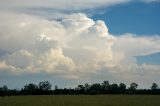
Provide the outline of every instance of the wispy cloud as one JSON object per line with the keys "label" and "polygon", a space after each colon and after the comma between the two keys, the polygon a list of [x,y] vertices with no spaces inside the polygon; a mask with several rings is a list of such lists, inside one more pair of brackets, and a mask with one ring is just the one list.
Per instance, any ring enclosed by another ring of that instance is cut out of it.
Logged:
{"label": "wispy cloud", "polygon": [[[24,8],[29,7],[27,8],[32,7],[51,7],[57,9],[72,9],[91,8],[101,6],[105,6],[105,5],[107,6],[116,4],[123,3],[130,1],[131,0],[111,0],[113,1],[109,0],[97,0],[99,1],[93,0],[82,0],[78,1],[72,0],[45,0],[46,1],[42,0],[26,0],[28,1],[24,0],[0,0],[1,2],[1,6],[4,7],[22,7]],[[70,8],[71,7],[73,8]]]}
{"label": "wispy cloud", "polygon": [[77,1],[73,0],[66,0],[68,1],[64,0],[26,0],[28,1],[24,0],[0,0],[1,3],[0,6],[1,9],[15,9],[13,8],[17,9],[20,8],[18,9],[29,8],[49,8],[63,10],[75,10],[88,9],[106,6],[111,6],[113,5],[126,3],[131,2],[149,2],[147,3],[154,2],[159,2],[159,0],[86,0],[88,1],[84,0]]}

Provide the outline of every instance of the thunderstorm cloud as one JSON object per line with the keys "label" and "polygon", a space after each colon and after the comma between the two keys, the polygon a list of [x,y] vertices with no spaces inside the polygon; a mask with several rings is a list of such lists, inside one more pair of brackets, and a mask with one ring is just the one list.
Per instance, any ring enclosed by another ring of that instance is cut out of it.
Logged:
{"label": "thunderstorm cloud", "polygon": [[25,1],[19,0],[1,0],[0,23],[0,74],[5,72],[9,73],[13,76],[20,76],[23,74],[34,74],[43,73],[52,75],[56,75],[61,78],[64,79],[91,80],[95,76],[97,75],[97,79],[101,75],[107,79],[107,75],[109,75],[113,78],[121,79],[123,81],[135,81],[141,83],[144,81],[147,82],[157,81],[160,74],[160,66],[153,64],[138,64],[136,56],[142,56],[149,55],[155,53],[160,52],[160,37],[157,35],[149,37],[150,36],[137,36],[137,35],[128,33],[118,36],[111,34],[106,24],[103,20],[94,20],[89,17],[87,13],[83,13],[75,12],[77,13],[64,14],[60,13],[59,19],[49,19],[44,16],[35,15],[28,13],[23,13],[20,8],[46,7],[51,7],[55,9],[61,9],[60,6],[63,7],[62,10],[66,9],[74,4],[74,6],[72,7],[80,10],[82,8],[94,8],[98,6],[102,6],[106,5],[109,6],[117,4],[122,3],[130,2],[132,0],[101,0],[97,2],[92,0],[84,1],[85,0],[80,1],[68,0],[70,2],[64,3],[65,0],[33,0],[35,1],[29,0]]}

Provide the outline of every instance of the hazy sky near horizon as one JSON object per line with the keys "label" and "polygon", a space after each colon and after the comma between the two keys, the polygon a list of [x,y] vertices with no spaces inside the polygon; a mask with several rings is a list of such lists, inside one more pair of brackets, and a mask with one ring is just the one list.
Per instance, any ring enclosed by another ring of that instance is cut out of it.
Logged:
{"label": "hazy sky near horizon", "polygon": [[140,88],[149,88],[153,82],[160,84],[160,20],[160,0],[76,0],[78,1],[72,0],[0,0],[0,69],[0,86],[5,84],[13,88],[17,88],[21,87],[25,84],[30,82],[35,83],[46,80],[50,81],[54,85],[58,85],[61,87],[72,87],[79,84],[101,82],[108,79],[111,83],[117,83],[122,82],[128,84],[132,82],[137,82],[140,86]]}

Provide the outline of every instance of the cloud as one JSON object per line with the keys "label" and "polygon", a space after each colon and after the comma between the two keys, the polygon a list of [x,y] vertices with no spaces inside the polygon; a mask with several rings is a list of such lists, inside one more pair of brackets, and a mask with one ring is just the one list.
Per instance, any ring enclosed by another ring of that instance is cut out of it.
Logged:
{"label": "cloud", "polygon": [[[1,34],[0,39],[1,37],[0,48],[1,52],[4,52],[4,55],[1,55],[1,65],[2,63],[1,69],[5,68],[13,72],[19,73],[23,72],[27,73],[34,72],[32,73],[38,72],[57,73],[61,73],[63,76],[76,74],[74,78],[76,78],[78,72],[75,72],[80,68],[77,58],[72,59],[71,56],[74,55],[74,51],[79,47],[79,51],[84,50],[82,51],[92,53],[90,49],[94,50],[96,45],[101,46],[101,41],[106,44],[104,48],[110,47],[112,37],[109,36],[108,30],[103,21],[98,21],[96,22],[89,18],[84,14],[79,13],[66,16],[65,18],[60,21],[53,20],[51,21],[37,17],[24,14],[14,13],[2,13],[2,17],[0,19],[2,23],[0,27],[2,30],[0,32]],[[96,44],[93,44],[93,41],[100,41]],[[64,51],[69,51],[67,56]],[[104,42],[107,41],[107,43]],[[85,56],[88,57],[88,55]]]}
{"label": "cloud", "polygon": [[157,35],[151,37],[145,36],[140,36],[132,34],[123,34],[125,35],[121,35],[121,36],[116,38],[116,41],[113,46],[113,51],[121,51],[125,52],[125,55],[130,56],[142,56],[149,55],[155,53],[160,52],[160,40],[159,42],[160,37]]}
{"label": "cloud", "polygon": [[158,65],[146,64],[141,65],[137,63],[135,56],[142,56],[158,52],[160,52],[160,37],[157,35],[151,37],[147,36],[141,36],[139,37],[133,34],[126,34],[119,36],[115,36],[109,33],[104,21],[100,20],[95,21],[86,15],[82,13],[78,13],[70,14],[65,16],[60,20],[48,20],[41,17],[26,14],[16,13],[7,13],[1,12],[0,23],[0,50],[2,54],[0,57],[0,73],[7,72],[14,75],[19,75],[31,73],[32,74],[36,74],[43,73],[59,77],[66,79],[91,80],[93,76],[105,76],[99,79],[105,79],[109,75],[112,80],[116,79],[120,79],[123,81],[132,81],[141,82],[142,80],[149,81],[158,81],[159,70],[160,68]]}
{"label": "cloud", "polygon": [[[0,5],[0,10],[3,11],[9,11],[23,13],[40,16],[43,17],[53,20],[51,19],[59,19],[66,16],[71,13],[80,12],[86,13],[88,15],[93,15],[95,12],[97,8],[101,8],[105,7],[105,8],[116,5],[129,3],[138,2],[150,3],[155,2],[159,2],[159,0],[97,0],[82,0],[78,1],[72,0],[36,0],[32,1],[34,0],[0,0],[1,4]],[[100,14],[104,12],[102,12],[98,11]]]}
{"label": "cloud", "polygon": [[88,15],[91,15],[94,14],[88,11],[95,9],[96,8],[108,7],[114,5],[126,3],[130,2],[131,0],[98,0],[100,1],[92,0],[86,0],[88,1],[82,0],[78,1],[72,0],[37,0],[17,0],[0,0],[0,10],[3,11],[8,11],[24,13],[31,14],[47,18],[52,19],[58,19],[63,17],[67,15],[69,14],[67,13],[82,12],[82,11],[88,13]]}
{"label": "cloud", "polygon": [[[70,9],[70,10],[74,9],[91,8],[103,6],[108,6],[116,4],[123,3],[130,1],[131,0],[111,0],[113,1],[107,0],[98,0],[100,1],[89,0],[85,1],[85,0],[78,1],[72,0],[45,0],[46,1],[42,0],[33,0],[35,1],[30,0],[24,1],[26,0],[0,0],[1,2],[1,7],[14,8],[16,7],[21,8],[21,7],[23,8],[40,7],[50,7],[56,9]],[[70,8],[71,7],[73,8]]]}
{"label": "cloud", "polygon": [[46,1],[42,0],[26,0],[28,1],[24,0],[0,0],[1,4],[0,5],[1,9],[12,9],[10,10],[17,8],[21,9],[28,8],[32,8],[36,9],[45,8],[45,9],[49,8],[53,10],[53,9],[60,10],[79,10],[95,8],[104,6],[108,7],[106,6],[111,6],[113,5],[126,3],[131,2],[135,2],[133,1],[140,2],[138,1],[147,2],[159,2],[159,0],[97,0],[99,1],[95,0],[82,0],[78,1],[72,0],[44,0]]}

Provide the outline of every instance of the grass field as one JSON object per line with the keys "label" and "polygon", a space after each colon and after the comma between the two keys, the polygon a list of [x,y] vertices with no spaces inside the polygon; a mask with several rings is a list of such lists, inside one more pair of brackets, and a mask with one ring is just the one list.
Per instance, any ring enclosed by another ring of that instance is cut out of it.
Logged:
{"label": "grass field", "polygon": [[72,95],[74,96],[69,95],[63,96],[65,95],[59,95],[57,96],[18,96],[4,97],[0,97],[0,106],[160,106],[160,96],[148,96],[150,95],[143,96],[139,95],[135,96],[121,95],[95,95],[91,96],[87,95]]}

